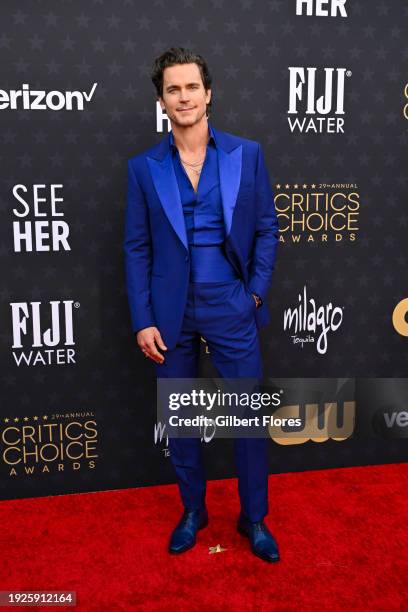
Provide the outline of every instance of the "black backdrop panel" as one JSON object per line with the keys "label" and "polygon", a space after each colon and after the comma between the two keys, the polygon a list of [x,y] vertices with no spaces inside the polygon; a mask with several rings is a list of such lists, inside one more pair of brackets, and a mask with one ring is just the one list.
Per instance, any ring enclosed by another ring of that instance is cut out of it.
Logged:
{"label": "black backdrop panel", "polygon": [[[125,291],[122,249],[127,159],[159,140],[170,126],[158,110],[149,74],[153,58],[169,46],[187,46],[206,56],[213,74],[213,108],[210,119],[217,128],[262,142],[278,208],[282,240],[270,295],[271,325],[261,332],[266,377],[371,377],[370,392],[356,393],[357,418],[365,418],[377,377],[388,378],[380,389],[407,375],[408,335],[405,316],[407,296],[407,129],[406,92],[408,49],[404,33],[408,18],[407,2],[318,2],[231,0],[168,2],[164,1],[20,2],[1,2],[0,162],[1,358],[1,498],[14,498],[175,482],[164,442],[155,426],[155,368],[139,353],[132,333]],[[271,441],[271,472],[407,460],[404,439],[373,435],[344,441],[282,446]],[[231,444],[225,439],[205,449],[210,479],[234,475]],[[296,330],[296,311],[303,303],[323,316],[318,325]],[[202,375],[214,375],[203,338]],[[395,406],[398,396],[394,385],[391,395]],[[402,381],[397,393],[407,393]],[[328,316],[337,308],[337,320]],[[402,302],[393,322],[393,311]]]}

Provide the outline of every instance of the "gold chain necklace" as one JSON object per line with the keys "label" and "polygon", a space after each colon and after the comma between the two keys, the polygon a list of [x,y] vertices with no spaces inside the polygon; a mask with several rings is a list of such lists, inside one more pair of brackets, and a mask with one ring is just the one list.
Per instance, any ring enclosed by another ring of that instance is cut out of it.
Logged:
{"label": "gold chain necklace", "polygon": [[[180,154],[180,158],[183,164],[189,166],[192,170],[194,172],[199,176],[201,172],[203,164],[205,160],[205,155],[204,157],[201,161],[195,162],[188,162],[182,159]],[[196,168],[201,165],[201,168],[197,169]],[[209,139],[207,140],[207,144],[208,146]]]}
{"label": "gold chain necklace", "polygon": [[[180,158],[183,164],[188,166],[191,167],[192,171],[196,173],[199,176],[201,172],[205,157],[200,161],[196,162],[188,162],[182,159],[180,155]],[[198,166],[202,166],[199,169],[198,168],[197,170]]]}

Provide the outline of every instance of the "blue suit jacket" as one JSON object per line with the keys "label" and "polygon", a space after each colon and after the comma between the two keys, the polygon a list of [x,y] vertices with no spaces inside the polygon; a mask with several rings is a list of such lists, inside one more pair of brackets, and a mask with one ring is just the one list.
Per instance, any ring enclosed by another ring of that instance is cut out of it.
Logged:
{"label": "blue suit jacket", "polygon": [[[130,307],[133,332],[153,325],[158,328],[168,349],[175,347],[180,332],[186,303],[189,278],[189,254],[184,217],[167,134],[160,142],[128,160],[128,185],[124,243],[127,293]],[[227,256],[243,280],[247,289],[263,298],[263,305],[255,310],[257,328],[269,323],[267,296],[274,266],[278,241],[278,225],[273,196],[262,150],[258,142],[232,135],[212,127],[218,150],[220,186],[226,233],[225,245]]]}

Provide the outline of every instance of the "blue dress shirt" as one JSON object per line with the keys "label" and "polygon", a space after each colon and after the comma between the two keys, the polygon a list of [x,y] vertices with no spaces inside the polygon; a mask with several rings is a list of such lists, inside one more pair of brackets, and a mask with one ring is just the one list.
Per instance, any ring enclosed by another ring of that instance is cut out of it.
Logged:
{"label": "blue dress shirt", "polygon": [[184,215],[188,244],[196,246],[221,245],[225,238],[225,229],[220,188],[217,147],[211,125],[208,123],[210,139],[207,145],[205,161],[202,168],[196,193],[181,161],[179,152],[174,142],[173,133],[169,134],[173,164],[179,188]]}

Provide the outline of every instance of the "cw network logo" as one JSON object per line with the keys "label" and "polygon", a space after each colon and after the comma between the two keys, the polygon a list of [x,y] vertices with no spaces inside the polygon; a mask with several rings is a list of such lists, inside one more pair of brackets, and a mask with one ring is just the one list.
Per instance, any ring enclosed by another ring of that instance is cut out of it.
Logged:
{"label": "cw network logo", "polygon": [[392,321],[394,328],[399,334],[403,336],[408,337],[408,298],[405,298],[398,303],[394,309],[392,316]]}
{"label": "cw network logo", "polygon": [[[302,424],[292,432],[288,431],[282,437],[282,427],[271,425],[268,428],[270,436],[274,441],[281,445],[290,445],[303,444],[309,441],[320,443],[328,441],[330,439],[341,442],[349,438],[353,433],[355,429],[356,409],[356,401],[325,401],[323,405],[316,403],[298,404],[281,407],[273,414],[283,418],[292,419],[299,418]],[[341,415],[342,425],[338,426],[339,414]]]}
{"label": "cw network logo", "polygon": [[23,84],[21,90],[9,90],[11,91],[0,90],[0,110],[8,109],[15,110],[51,110],[55,111],[62,110],[84,110],[84,102],[90,102],[96,90],[97,83],[94,83],[89,93],[82,91],[63,91],[53,90],[48,92],[44,90],[31,90],[29,84]]}

